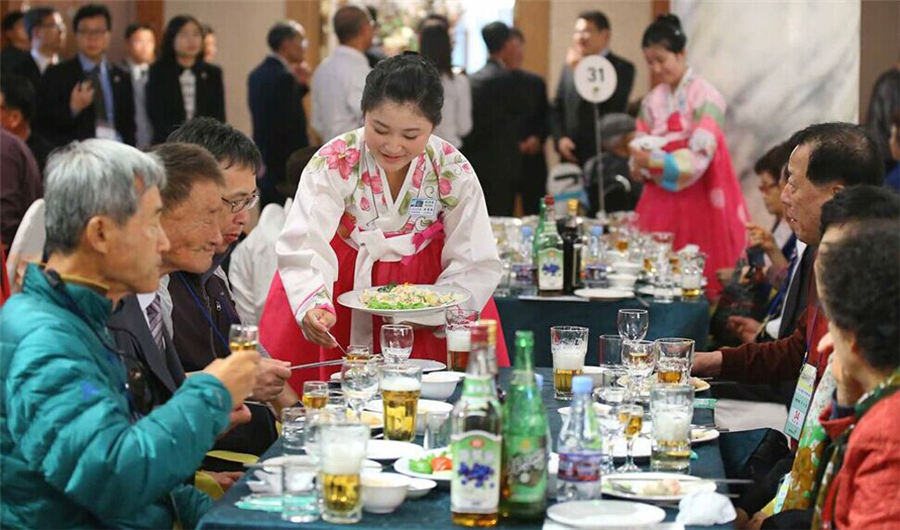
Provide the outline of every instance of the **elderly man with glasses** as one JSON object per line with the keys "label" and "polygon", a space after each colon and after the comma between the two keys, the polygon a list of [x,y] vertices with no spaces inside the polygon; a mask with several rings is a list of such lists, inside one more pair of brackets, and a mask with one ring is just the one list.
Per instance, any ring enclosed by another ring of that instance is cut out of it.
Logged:
{"label": "elderly man with glasses", "polygon": [[160,278],[161,254],[170,248],[161,223],[162,203],[159,189],[165,184],[165,172],[157,157],[105,139],[72,143],[49,158],[46,187],[47,266],[28,265],[22,293],[11,298],[0,311],[0,373],[3,379],[0,388],[0,465],[4,470],[0,494],[0,526],[30,528],[99,527],[193,528],[212,502],[207,496],[184,483],[229,423],[229,412],[249,394],[256,383],[259,354],[243,351],[210,364],[199,374],[187,379],[165,404],[145,413],[138,409],[121,353],[106,329],[112,308],[131,293],[154,291]]}

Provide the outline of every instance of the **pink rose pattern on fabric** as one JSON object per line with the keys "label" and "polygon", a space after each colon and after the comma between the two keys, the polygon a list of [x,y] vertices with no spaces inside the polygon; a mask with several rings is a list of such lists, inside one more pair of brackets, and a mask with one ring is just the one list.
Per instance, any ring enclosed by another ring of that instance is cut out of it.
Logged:
{"label": "pink rose pattern on fabric", "polygon": [[320,151],[320,155],[327,157],[328,169],[337,169],[340,175],[343,180],[348,180],[352,171],[358,164],[360,155],[358,149],[353,148],[349,148],[343,139],[336,139]]}

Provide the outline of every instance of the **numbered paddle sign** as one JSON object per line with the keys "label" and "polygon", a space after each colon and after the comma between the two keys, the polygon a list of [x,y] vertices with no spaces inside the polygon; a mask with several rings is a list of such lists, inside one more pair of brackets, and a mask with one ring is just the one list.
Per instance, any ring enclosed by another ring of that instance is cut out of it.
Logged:
{"label": "numbered paddle sign", "polygon": [[592,55],[581,59],[574,71],[574,79],[576,90],[582,98],[592,103],[600,103],[609,99],[614,93],[617,83],[617,77],[615,69],[610,61],[601,55]]}

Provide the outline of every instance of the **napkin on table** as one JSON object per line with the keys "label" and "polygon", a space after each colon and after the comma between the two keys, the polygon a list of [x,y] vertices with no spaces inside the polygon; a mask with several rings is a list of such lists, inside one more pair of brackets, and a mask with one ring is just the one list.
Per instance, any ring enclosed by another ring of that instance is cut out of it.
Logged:
{"label": "napkin on table", "polygon": [[736,518],[736,513],[730,500],[723,495],[715,492],[706,492],[696,491],[689,494],[679,502],[679,512],[675,521],[687,525],[701,525],[706,526],[730,522]]}

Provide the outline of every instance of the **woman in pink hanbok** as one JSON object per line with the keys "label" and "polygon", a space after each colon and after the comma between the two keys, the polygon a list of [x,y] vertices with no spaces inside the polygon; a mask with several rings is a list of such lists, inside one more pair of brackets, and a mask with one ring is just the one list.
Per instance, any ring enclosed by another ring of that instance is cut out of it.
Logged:
{"label": "woman in pink hanbok", "polygon": [[720,93],[686,64],[686,37],[676,15],[662,15],[647,28],[642,39],[642,47],[653,76],[660,82],[643,100],[637,126],[638,138],[631,147],[631,160],[634,178],[647,181],[637,208],[640,228],[645,231],[663,231],[675,233],[674,248],[679,249],[691,242],[708,255],[705,269],[709,295],[714,298],[722,288],[715,276],[716,269],[731,267],[746,246],[745,224],[749,218],[741,189],[734,172],[722,127],[725,114],[725,103]]}

